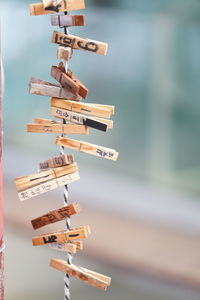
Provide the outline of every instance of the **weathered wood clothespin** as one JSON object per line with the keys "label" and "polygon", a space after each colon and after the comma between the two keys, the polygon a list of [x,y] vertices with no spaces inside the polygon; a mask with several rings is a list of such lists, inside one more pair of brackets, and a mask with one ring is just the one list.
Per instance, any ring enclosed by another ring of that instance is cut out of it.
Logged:
{"label": "weathered wood clothespin", "polygon": [[73,78],[69,73],[66,74],[62,68],[60,64],[59,67],[55,66],[52,66],[51,71],[51,76],[57,81],[71,93],[77,96],[78,95],[82,97],[83,98],[87,98],[88,94],[88,89],[79,81],[77,77],[74,79],[75,75]]}
{"label": "weathered wood clothespin", "polygon": [[69,90],[62,87],[58,85],[33,77],[32,77],[29,84],[29,90],[30,94],[40,95],[42,96],[55,97],[63,99],[70,99],[74,101],[78,101],[78,103],[81,99],[81,97],[77,95],[72,94]]}
{"label": "weathered wood clothespin", "polygon": [[[44,0],[43,3],[37,3],[31,4],[29,8],[30,12],[30,15],[33,16],[49,14],[57,12],[62,12],[76,10],[84,9],[85,7],[85,5],[84,0],[75,0],[77,1],[71,0],[62,0],[60,4],[58,5],[50,5],[52,6],[48,8],[49,4],[48,6],[46,2],[44,7]],[[45,8],[46,5],[46,10]]]}
{"label": "weathered wood clothespin", "polygon": [[67,35],[60,32],[54,31],[52,39],[52,43],[54,43],[65,46],[66,47],[70,47],[73,49],[82,50],[98,54],[102,55],[106,55],[107,54],[108,46],[106,43],[104,43],[89,39],[85,38],[83,38],[73,35],[69,34]]}
{"label": "weathered wood clothespin", "polygon": [[84,142],[66,138],[61,137],[57,137],[56,139],[56,143],[57,145],[67,147],[82,152],[93,155],[103,158],[116,161],[118,157],[119,153],[112,149],[96,145]]}
{"label": "weathered wood clothespin", "polygon": [[73,112],[68,110],[55,107],[52,106],[51,109],[51,115],[57,118],[64,119],[73,123],[74,123],[87,126],[98,130],[106,132],[108,128],[112,128],[113,124],[114,123],[110,120],[100,119],[99,118],[86,116],[82,114]]}
{"label": "weathered wood clothespin", "polygon": [[71,183],[76,181],[80,179],[79,173],[77,172],[74,173],[60,177],[59,178],[48,181],[41,184],[39,184],[31,188],[26,189],[22,191],[18,192],[19,199],[22,201],[28,200],[29,199],[40,195],[53,190]]}
{"label": "weathered wood clothespin", "polygon": [[49,247],[53,250],[64,252],[67,252],[73,254],[77,253],[77,251],[83,250],[83,242],[81,241],[69,241],[71,242],[61,243],[55,243],[49,244]]}
{"label": "weathered wood clothespin", "polygon": [[69,15],[52,15],[51,18],[51,25],[54,26],[59,26],[61,28],[65,27],[80,26],[85,26],[85,20],[83,15],[71,15],[67,14]]}
{"label": "weathered wood clothespin", "polygon": [[39,173],[21,177],[16,178],[15,181],[16,187],[18,191],[27,189],[28,188],[35,186],[44,182],[46,182],[52,179],[57,178],[70,174],[74,173],[78,171],[78,168],[76,163],[73,163],[73,164],[66,166],[61,167],[45,171],[43,171]]}
{"label": "weathered wood clothespin", "polygon": [[67,134],[79,134],[88,135],[89,133],[89,129],[87,126],[75,124],[64,124],[56,122],[49,120],[51,122],[47,123],[35,123],[27,124],[27,132],[36,133],[48,133]]}
{"label": "weathered wood clothespin", "polygon": [[32,225],[35,230],[50,224],[58,222],[63,220],[67,218],[80,212],[80,207],[79,203],[75,203],[58,209],[50,212],[46,214],[31,221]]}
{"label": "weathered wood clothespin", "polygon": [[50,267],[51,267],[60,271],[66,274],[66,273],[72,276],[85,282],[103,290],[106,290],[111,283],[111,278],[95,272],[93,272],[87,269],[73,265],[70,265],[66,262],[62,260],[58,259],[52,259],[50,262]]}
{"label": "weathered wood clothespin", "polygon": [[69,155],[65,154],[57,157],[50,158],[50,159],[40,163],[39,166],[41,170],[47,169],[60,167],[72,164],[74,163],[74,157],[73,155]]}
{"label": "weathered wood clothespin", "polygon": [[89,233],[88,230],[88,226],[84,226],[82,227],[76,228],[69,231],[64,231],[51,233],[38,236],[37,236],[33,238],[32,239],[33,246],[39,246],[52,243],[64,243],[68,241],[73,241],[75,240],[87,238]]}
{"label": "weathered wood clothespin", "polygon": [[55,107],[68,110],[74,112],[86,114],[86,115],[90,115],[102,118],[110,118],[112,113],[111,110],[104,107],[102,107],[98,106],[98,104],[95,106],[90,104],[84,103],[77,103],[73,101],[67,100],[63,100],[56,98],[52,98],[51,101],[51,106],[54,107]]}

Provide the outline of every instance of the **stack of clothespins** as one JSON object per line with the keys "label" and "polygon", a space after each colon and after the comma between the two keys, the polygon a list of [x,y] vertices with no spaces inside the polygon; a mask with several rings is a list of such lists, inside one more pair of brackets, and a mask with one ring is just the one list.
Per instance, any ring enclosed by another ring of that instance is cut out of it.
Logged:
{"label": "stack of clothespins", "polygon": [[[22,177],[16,178],[15,181],[20,200],[23,201],[42,194],[62,186],[65,186],[65,205],[34,219],[31,222],[34,230],[38,229],[53,223],[63,220],[67,221],[67,230],[37,236],[32,239],[33,246],[46,245],[48,244],[52,249],[68,253],[68,257],[67,261],[56,259],[51,259],[50,266],[65,273],[65,298],[69,300],[69,276],[73,276],[105,291],[111,282],[111,278],[78,266],[72,264],[71,259],[71,254],[75,254],[78,250],[82,250],[83,246],[81,239],[86,238],[91,233],[89,225],[76,228],[70,228],[70,217],[80,212],[80,204],[76,203],[68,204],[68,184],[79,180],[78,166],[74,159],[73,155],[62,153],[65,147],[111,160],[117,160],[118,154],[115,150],[82,141],[66,138],[65,135],[74,134],[79,134],[88,135],[90,128],[106,132],[109,129],[113,128],[113,121],[109,119],[114,114],[115,110],[114,106],[109,105],[86,103],[81,102],[82,99],[86,99],[88,95],[88,89],[68,67],[68,62],[72,57],[74,49],[81,50],[102,55],[106,55],[107,51],[107,44],[69,34],[67,28],[74,26],[83,26],[85,22],[83,15],[70,15],[67,11],[83,9],[85,8],[84,0],[43,0],[42,3],[30,4],[30,15],[42,15],[54,13],[51,17],[51,25],[66,29],[64,33],[55,31],[53,34],[52,43],[58,44],[57,57],[61,62],[56,66],[51,66],[51,75],[59,84],[55,84],[36,78],[31,78],[29,86],[31,94],[51,97],[50,105],[51,107],[51,115],[59,120],[52,120],[40,118],[36,118],[33,123],[27,125],[27,131],[34,133],[55,133],[60,134],[55,141],[56,145],[60,146],[61,151],[59,156],[51,158],[39,164],[40,170],[38,173]],[[54,14],[64,12],[64,15]]]}

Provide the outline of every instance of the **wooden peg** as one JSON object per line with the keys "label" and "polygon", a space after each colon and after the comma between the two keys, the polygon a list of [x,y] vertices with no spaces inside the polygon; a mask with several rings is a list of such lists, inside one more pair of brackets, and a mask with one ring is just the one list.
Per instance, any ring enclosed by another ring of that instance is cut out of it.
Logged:
{"label": "wooden peg", "polygon": [[19,192],[18,191],[18,196],[20,200],[20,201],[24,201],[34,197],[38,196],[42,194],[63,186],[71,183],[76,181],[80,179],[79,173],[77,172],[75,172],[75,173],[63,176],[56,179],[51,180],[46,182],[42,184],[36,185],[35,187]]}
{"label": "wooden peg", "polygon": [[74,157],[73,155],[69,155],[65,154],[57,157],[54,157],[39,164],[40,169],[42,170],[51,168],[55,168],[64,166],[69,165],[74,163]]}
{"label": "wooden peg", "polygon": [[[79,85],[79,95],[85,99],[86,98],[87,98],[89,92],[87,88],[78,78],[69,68],[67,71],[67,75],[76,83]],[[59,65],[59,66],[61,69],[65,66],[64,65],[62,61]]]}
{"label": "wooden peg", "polygon": [[29,84],[29,90],[30,94],[40,95],[42,96],[55,97],[65,99],[70,99],[74,101],[78,101],[78,103],[81,99],[81,97],[73,94],[66,89],[58,85],[50,83],[47,81],[42,80],[34,77],[32,77]]}
{"label": "wooden peg", "polygon": [[83,125],[73,124],[49,124],[51,125],[43,124],[27,124],[27,132],[36,133],[48,133],[67,134],[79,134],[88,135],[89,133],[89,128]]}
{"label": "wooden peg", "polygon": [[51,18],[51,25],[54,26],[64,27],[79,26],[85,26],[85,20],[83,15],[71,15],[67,14],[69,15],[52,15]]}
{"label": "wooden peg", "polygon": [[69,241],[71,242],[63,243],[55,243],[49,244],[49,247],[53,249],[54,250],[60,251],[64,252],[75,253],[78,251],[83,250],[83,242],[81,241]]}
{"label": "wooden peg", "polygon": [[106,120],[101,121],[101,119],[97,120],[96,118],[88,117],[79,113],[72,112],[67,110],[55,107],[51,107],[51,113],[54,117],[67,120],[73,123],[74,123],[87,126],[98,130],[106,132],[108,128],[108,126],[105,121]]}
{"label": "wooden peg", "polygon": [[84,142],[71,139],[69,139],[61,137],[57,137],[56,139],[56,143],[57,145],[67,147],[76,150],[103,158],[116,161],[118,157],[119,153],[115,150],[92,144],[91,144]]}
{"label": "wooden peg", "polygon": [[31,221],[34,230],[38,229],[47,225],[61,221],[67,218],[80,212],[80,207],[79,203],[74,203],[56,210],[52,211],[47,214],[44,215]]}
{"label": "wooden peg", "polygon": [[72,49],[69,47],[67,47],[59,46],[57,50],[57,59],[62,59],[66,61],[69,61],[71,59],[72,55]]}
{"label": "wooden peg", "polygon": [[78,251],[79,250],[83,250],[83,242],[81,241],[70,241],[70,243],[71,243],[75,245],[76,245]]}
{"label": "wooden peg", "polygon": [[60,271],[66,274],[66,273],[91,285],[95,287],[99,288],[103,290],[106,290],[109,285],[108,282],[109,281],[110,283],[111,279],[112,278],[105,277],[105,276],[88,270],[74,265],[70,265],[66,262],[62,260],[58,259],[52,259],[50,262],[50,267],[51,267]]}
{"label": "wooden peg", "polygon": [[96,106],[92,106],[92,105],[85,103],[77,103],[73,101],[69,100],[63,100],[56,98],[52,98],[51,101],[51,106],[60,108],[75,112],[80,113],[91,115],[98,117],[106,118],[110,118],[111,116],[110,110]]}
{"label": "wooden peg", "polygon": [[24,190],[26,189],[50,180],[64,176],[70,174],[74,173],[78,171],[78,168],[76,163],[70,165],[53,169],[30,175],[16,178],[15,181],[16,187],[18,191]]}
{"label": "wooden peg", "polygon": [[64,34],[60,32],[54,31],[52,39],[52,43],[54,43],[65,46],[66,47],[70,47],[74,49],[87,51],[90,52],[102,55],[106,55],[107,54],[108,44],[89,39],[83,38],[73,35],[67,34],[69,35]]}
{"label": "wooden peg", "polygon": [[63,72],[56,66],[52,66],[51,71],[51,76],[57,81],[64,87],[69,90],[72,94],[77,95],[79,94],[79,85],[72,80],[68,75]]}
{"label": "wooden peg", "polygon": [[77,1],[71,0],[66,0],[68,1],[63,0],[59,6],[53,6],[50,8],[48,8],[52,10],[46,10],[43,3],[37,3],[31,4],[29,8],[30,12],[30,15],[33,16],[49,14],[57,12],[62,12],[74,10],[84,9],[85,7],[85,5],[84,0],[75,0]]}
{"label": "wooden peg", "polygon": [[46,234],[42,235],[32,238],[33,247],[34,246],[38,246],[53,243],[64,243],[70,241],[87,238],[87,230],[84,228],[80,229],[76,229],[68,231],[64,231]]}
{"label": "wooden peg", "polygon": [[54,250],[70,253],[72,254],[76,254],[78,249],[77,250],[77,246],[76,245],[69,242],[67,243],[55,243],[49,244],[49,247]]}

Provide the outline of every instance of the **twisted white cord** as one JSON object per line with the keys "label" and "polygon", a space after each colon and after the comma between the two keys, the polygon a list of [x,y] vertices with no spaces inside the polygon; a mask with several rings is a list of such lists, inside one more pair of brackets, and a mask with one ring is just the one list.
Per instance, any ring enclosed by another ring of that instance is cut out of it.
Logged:
{"label": "twisted white cord", "polygon": [[[70,300],[70,282],[69,275],[67,274],[65,274],[64,279],[64,296],[65,300]],[[64,204],[66,207],[69,203],[69,196],[68,187],[66,184],[64,187]],[[70,218],[69,216],[66,220],[66,225],[68,232],[71,228],[71,223]],[[67,253],[67,262],[68,264],[72,264],[72,255],[69,253]],[[68,62],[66,61],[64,61],[65,67],[65,71],[67,74],[68,68]],[[64,153],[64,147],[60,147],[60,154],[63,155]],[[64,28],[65,33],[68,34],[68,29],[66,28]],[[63,124],[66,124],[66,120],[64,118],[63,120]]]}

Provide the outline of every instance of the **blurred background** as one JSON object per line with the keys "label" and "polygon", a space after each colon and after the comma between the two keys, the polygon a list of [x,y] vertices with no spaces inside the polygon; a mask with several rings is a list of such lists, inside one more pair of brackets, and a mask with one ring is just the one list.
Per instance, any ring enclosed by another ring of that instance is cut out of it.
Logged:
{"label": "blurred background", "polygon": [[[200,168],[200,99],[200,2],[196,0],[86,0],[86,10],[72,13],[86,14],[86,24],[84,28],[70,28],[70,33],[109,43],[109,51],[106,57],[75,50],[70,67],[90,90],[88,102],[116,105],[114,129],[105,134],[92,130],[89,137],[74,137],[118,150],[121,154],[117,163],[72,151],[80,168],[81,180],[70,185],[70,200],[80,202],[83,210],[79,215],[72,218],[73,226],[90,224],[92,231],[92,236],[84,242],[84,250],[74,258],[74,263],[112,277],[114,282],[108,292],[104,293],[75,279],[71,280],[72,299],[100,299],[111,300],[116,299],[133,300],[189,300],[200,299],[200,200],[200,186],[199,182]],[[7,300],[39,299],[63,299],[63,275],[47,266],[52,257],[60,257],[65,260],[65,255],[43,247],[32,247],[31,237],[38,234],[64,228],[64,223],[56,224],[34,233],[31,227],[30,220],[62,205],[62,188],[20,204],[14,185],[14,178],[37,172],[39,162],[58,154],[59,149],[54,143],[56,135],[31,134],[25,133],[25,123],[31,123],[35,117],[50,118],[48,97],[28,95],[28,82],[32,76],[54,82],[50,75],[51,66],[57,64],[56,55],[57,46],[51,43],[52,31],[58,29],[50,26],[50,16],[29,17],[28,1],[8,0],[0,3],[1,27],[5,78],[4,117],[4,152],[5,230],[6,249],[5,253],[6,293]]]}

